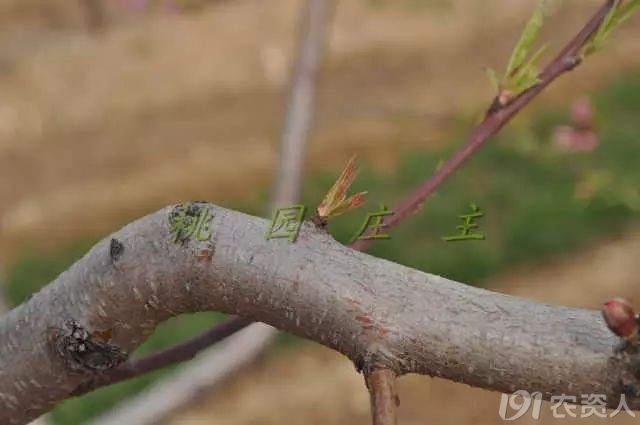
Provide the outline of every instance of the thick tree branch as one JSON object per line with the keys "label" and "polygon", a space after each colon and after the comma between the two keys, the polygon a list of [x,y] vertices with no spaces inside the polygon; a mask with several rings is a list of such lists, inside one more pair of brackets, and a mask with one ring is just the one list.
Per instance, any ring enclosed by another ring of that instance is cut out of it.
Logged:
{"label": "thick tree branch", "polygon": [[[313,224],[305,223],[295,244],[283,239],[265,239],[268,221],[213,206],[212,241],[173,243],[169,225],[170,207],[138,220],[97,244],[78,262],[25,303],[0,318],[0,423],[21,424],[47,411],[94,377],[92,372],[72,370],[73,362],[63,361],[52,347],[51,333],[71,318],[90,332],[112,332],[111,344],[129,352],[145,340],[160,321],[181,313],[208,310],[220,311],[264,322],[325,345],[344,354],[359,365],[390,369],[396,374],[421,373],[500,391],[523,389],[542,392],[547,398],[554,394],[606,393],[609,405],[615,406],[621,390],[620,379],[638,366],[636,356],[616,357],[613,351],[619,340],[606,328],[599,312],[543,304],[468,286],[348,249]],[[114,263],[110,256],[110,237],[120,240],[125,249]],[[210,260],[202,261],[197,254],[211,243],[214,252]],[[628,394],[627,399],[631,408],[640,408],[640,398]]]}

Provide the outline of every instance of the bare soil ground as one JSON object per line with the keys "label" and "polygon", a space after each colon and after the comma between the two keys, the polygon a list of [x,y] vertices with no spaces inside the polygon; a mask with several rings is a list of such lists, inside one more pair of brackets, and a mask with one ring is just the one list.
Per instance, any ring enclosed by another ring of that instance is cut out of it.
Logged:
{"label": "bare soil ground", "polygon": [[[108,233],[118,224],[177,200],[208,199],[222,203],[234,199],[248,200],[273,176],[287,75],[301,0],[240,0],[220,2],[200,13],[123,22],[98,35],[58,26],[36,26],[34,4],[5,0],[0,5],[0,19],[24,15],[24,22],[14,19],[0,31],[0,157],[0,256],[11,258],[22,245],[52,246],[86,233]],[[354,150],[382,167],[391,167],[400,153],[410,148],[431,148],[456,123],[455,116],[480,114],[492,94],[481,67],[489,65],[500,69],[534,3],[499,0],[444,2],[445,6],[416,7],[412,1],[374,5],[368,0],[339,1],[332,30],[329,59],[321,81],[318,119],[309,154],[310,169],[336,168]],[[609,50],[554,87],[548,98],[566,103],[568,98],[607,80],[624,67],[639,65],[640,56],[635,37],[640,27],[629,24]],[[598,0],[572,0],[556,8],[547,35],[558,47],[597,5]],[[53,2],[48,7],[59,9],[74,2]]]}
{"label": "bare soil ground", "polygon": [[[278,424],[307,425],[370,425],[368,396],[361,376],[356,373],[351,362],[342,356],[318,345],[306,343],[302,347],[285,351],[279,355],[271,355],[233,380],[216,394],[203,397],[196,406],[167,421],[164,425],[274,425]],[[491,282],[492,289],[546,302],[596,309],[601,303],[614,295],[624,296],[638,306],[640,299],[637,272],[638,253],[640,249],[640,230],[636,230],[624,238],[602,242],[584,251],[535,267],[515,270]],[[407,425],[484,425],[505,423],[498,415],[500,394],[439,379],[412,375],[399,379],[399,394],[401,401],[398,424]],[[533,420],[530,414],[514,422],[520,424],[603,423],[619,425],[637,423],[638,417],[633,418],[623,412],[612,418],[559,419],[552,416],[549,403],[544,402],[539,420]]]}

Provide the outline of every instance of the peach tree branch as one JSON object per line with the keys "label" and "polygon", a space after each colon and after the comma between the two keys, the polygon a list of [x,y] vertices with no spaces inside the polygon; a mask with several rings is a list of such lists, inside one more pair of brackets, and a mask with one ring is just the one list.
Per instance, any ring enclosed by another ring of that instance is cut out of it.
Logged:
{"label": "peach tree branch", "polygon": [[[631,408],[640,409],[640,399],[623,379],[638,370],[638,353],[620,356],[616,349],[620,339],[608,330],[599,312],[540,303],[472,287],[349,249],[312,223],[305,222],[295,243],[282,239],[265,239],[268,221],[208,204],[198,204],[200,208],[210,208],[213,214],[211,241],[172,241],[170,218],[178,206],[168,207],[132,223],[95,245],[85,256],[27,301],[0,318],[0,423],[23,424],[45,412],[105,371],[146,339],[160,322],[179,314],[213,309],[266,323],[337,350],[368,371],[387,369],[398,375],[413,373],[442,377],[475,386],[506,392],[522,389],[541,392],[547,398],[554,394],[578,395],[588,393],[606,394],[609,406],[616,406],[623,391]],[[110,238],[118,240],[124,248],[115,262],[110,254]],[[213,249],[213,254],[206,261],[199,255],[202,249]],[[76,327],[68,333],[70,321]],[[82,351],[80,342],[88,342]]]}
{"label": "peach tree branch", "polygon": [[[500,94],[493,101],[484,119],[471,134],[465,143],[429,178],[412,192],[407,198],[391,210],[395,213],[384,218],[383,223],[388,228],[393,228],[408,218],[420,209],[427,198],[432,194],[468,160],[525,107],[535,99],[540,93],[560,76],[574,69],[581,61],[581,51],[596,32],[604,19],[615,5],[617,0],[607,0],[604,4],[578,33],[561,51],[539,76],[539,82],[510,101],[506,104],[500,104]],[[369,248],[375,239],[360,239],[351,244],[352,248],[359,250],[365,250]],[[364,236],[371,235],[368,231]]]}

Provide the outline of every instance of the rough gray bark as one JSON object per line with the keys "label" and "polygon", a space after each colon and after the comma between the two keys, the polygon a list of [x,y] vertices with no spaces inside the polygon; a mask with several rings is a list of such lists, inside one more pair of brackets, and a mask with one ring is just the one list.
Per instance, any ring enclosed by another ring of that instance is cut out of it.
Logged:
{"label": "rough gray bark", "polygon": [[[305,223],[295,244],[285,239],[265,239],[268,221],[211,205],[214,215],[211,241],[171,242],[169,216],[173,207],[168,207],[124,227],[92,248],[83,258],[25,303],[0,318],[0,423],[21,424],[49,410],[91,377],[91,373],[72,372],[52,349],[49,336],[53,327],[62,327],[63,320],[72,318],[90,331],[114,330],[112,343],[129,352],[149,337],[157,323],[180,313],[208,310],[222,311],[260,321],[315,341],[343,353],[364,369],[386,367],[398,374],[415,373],[438,376],[480,387],[507,392],[519,389],[542,392],[547,398],[554,394],[606,393],[609,405],[616,406],[621,389],[620,379],[638,365],[635,356],[620,361],[613,353],[618,340],[608,330],[598,312],[538,303],[465,285],[348,249],[313,224]],[[115,261],[109,256],[111,237],[121,241],[125,249]],[[199,252],[210,244],[213,251],[211,259],[203,262]],[[640,397],[626,396],[630,408],[640,409]]]}

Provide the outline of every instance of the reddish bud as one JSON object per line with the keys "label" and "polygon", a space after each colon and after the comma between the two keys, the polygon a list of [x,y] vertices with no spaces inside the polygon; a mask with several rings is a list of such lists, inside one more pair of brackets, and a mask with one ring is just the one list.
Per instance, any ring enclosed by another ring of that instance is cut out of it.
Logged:
{"label": "reddish bud", "polygon": [[577,129],[571,126],[557,126],[553,134],[553,143],[564,151],[573,152],[589,152],[595,150],[599,144],[599,140],[598,135],[594,131]]}
{"label": "reddish bud", "polygon": [[510,103],[516,96],[516,94],[515,93],[508,90],[507,90],[502,89],[498,95],[498,100],[499,104],[503,107]]}
{"label": "reddish bud", "polygon": [[603,317],[609,329],[615,334],[626,339],[632,339],[636,337],[638,333],[638,324],[636,320],[636,316],[634,311],[630,304],[625,300],[621,298],[614,298],[614,299],[607,301],[602,308]]}
{"label": "reddish bud", "polygon": [[366,196],[367,192],[362,192],[347,198],[347,192],[353,183],[358,173],[358,168],[356,164],[356,156],[353,155],[345,167],[338,179],[317,208],[318,218],[326,222],[329,219],[361,206],[366,202]]}

